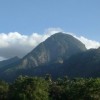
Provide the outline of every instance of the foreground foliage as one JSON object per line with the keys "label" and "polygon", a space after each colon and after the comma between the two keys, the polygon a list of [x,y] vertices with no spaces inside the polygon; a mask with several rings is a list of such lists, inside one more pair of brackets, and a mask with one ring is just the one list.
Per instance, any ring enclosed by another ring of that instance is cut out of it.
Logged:
{"label": "foreground foliage", "polygon": [[87,78],[89,79],[81,78],[70,79],[67,77],[65,77],[61,79],[60,78],[55,81],[52,81],[50,75],[48,75],[44,78],[38,77],[29,77],[27,76],[23,77],[21,76],[16,79],[13,83],[9,84],[3,81],[0,81],[0,100],[100,100],[100,78]]}

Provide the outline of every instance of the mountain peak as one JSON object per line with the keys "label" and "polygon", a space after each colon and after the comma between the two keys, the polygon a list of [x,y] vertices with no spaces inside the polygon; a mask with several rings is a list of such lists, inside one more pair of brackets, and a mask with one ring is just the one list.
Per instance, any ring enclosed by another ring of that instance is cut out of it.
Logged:
{"label": "mountain peak", "polygon": [[57,32],[59,33],[56,33],[52,35],[50,35],[52,36],[48,38],[56,38],[61,39],[65,37],[74,37],[70,35],[62,32]]}
{"label": "mountain peak", "polygon": [[54,34],[48,38],[43,42],[41,43],[27,55],[24,57],[22,63],[24,63],[20,65],[23,65],[25,68],[25,66],[34,67],[49,63],[54,62],[58,62],[56,61],[67,59],[72,55],[86,50],[86,49],[85,45],[78,40],[72,36],[68,34],[65,34],[61,32]]}

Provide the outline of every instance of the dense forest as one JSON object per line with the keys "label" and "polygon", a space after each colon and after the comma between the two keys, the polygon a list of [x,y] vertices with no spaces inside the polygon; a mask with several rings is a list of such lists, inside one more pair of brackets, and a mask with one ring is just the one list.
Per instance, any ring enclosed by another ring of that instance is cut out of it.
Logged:
{"label": "dense forest", "polygon": [[44,76],[46,77],[37,77],[19,76],[14,82],[10,83],[7,83],[3,81],[0,81],[0,100],[100,100],[100,78],[76,78],[70,79],[66,76],[62,78],[58,78],[57,80],[52,80],[51,76],[49,75]]}

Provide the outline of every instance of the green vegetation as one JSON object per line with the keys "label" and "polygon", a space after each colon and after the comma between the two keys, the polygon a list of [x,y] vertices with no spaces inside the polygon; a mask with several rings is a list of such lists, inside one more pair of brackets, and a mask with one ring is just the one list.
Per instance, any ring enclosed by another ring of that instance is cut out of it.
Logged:
{"label": "green vegetation", "polygon": [[13,83],[9,83],[9,84],[3,81],[0,81],[0,100],[100,100],[100,78],[78,78],[70,79],[67,77],[65,77],[61,79],[60,78],[54,81],[52,80],[50,75],[46,75],[46,77],[45,78],[37,77],[19,76]]}

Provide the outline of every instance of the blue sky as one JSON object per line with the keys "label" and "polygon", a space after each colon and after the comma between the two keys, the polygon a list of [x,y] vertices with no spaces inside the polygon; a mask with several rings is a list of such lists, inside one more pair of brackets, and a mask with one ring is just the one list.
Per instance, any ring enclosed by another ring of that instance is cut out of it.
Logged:
{"label": "blue sky", "polygon": [[0,60],[10,58],[15,56],[22,57],[24,56],[32,50],[40,43],[56,32],[61,31],[65,32],[65,33],[73,35],[74,37],[78,39],[83,43],[84,43],[87,49],[100,47],[100,0],[0,0]]}
{"label": "blue sky", "polygon": [[43,33],[45,29],[58,27],[62,29],[67,32],[72,32],[76,34],[77,35],[81,35],[94,40],[100,41],[99,36],[100,38],[100,0],[0,0],[0,33],[4,32],[5,33],[14,32],[18,32],[22,34],[32,34],[33,32],[42,33]]}

